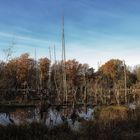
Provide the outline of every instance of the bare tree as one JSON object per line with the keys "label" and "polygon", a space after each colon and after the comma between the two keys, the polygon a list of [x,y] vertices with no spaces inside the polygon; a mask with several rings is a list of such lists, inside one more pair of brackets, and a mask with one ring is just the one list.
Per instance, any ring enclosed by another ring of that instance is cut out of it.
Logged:
{"label": "bare tree", "polygon": [[12,57],[12,54],[15,52],[13,50],[16,43],[13,41],[12,41],[10,45],[5,49],[3,49],[4,55],[5,53],[5,59],[7,63]]}

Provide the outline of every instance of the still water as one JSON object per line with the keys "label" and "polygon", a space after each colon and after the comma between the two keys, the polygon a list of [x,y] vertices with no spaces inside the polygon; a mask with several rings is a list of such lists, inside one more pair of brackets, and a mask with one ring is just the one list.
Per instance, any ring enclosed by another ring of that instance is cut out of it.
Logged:
{"label": "still water", "polygon": [[[16,108],[13,112],[9,113],[0,113],[0,124],[3,125],[14,124],[18,125],[28,123],[36,122],[40,122],[40,116],[39,109],[37,108]],[[48,126],[50,127],[58,125],[64,123],[64,119],[63,121],[62,117],[64,114],[65,110],[62,109],[58,111],[57,110],[53,108],[49,108],[48,113],[47,111],[44,123]],[[79,117],[84,119],[85,120],[91,120],[93,119],[93,115],[94,109],[90,108],[87,109],[86,114],[83,108],[79,108],[81,109],[76,110],[76,113]],[[71,117],[70,117],[72,113],[72,109],[68,109],[67,121],[70,126],[73,127]],[[75,123],[74,127],[78,128],[81,122],[75,121]]]}

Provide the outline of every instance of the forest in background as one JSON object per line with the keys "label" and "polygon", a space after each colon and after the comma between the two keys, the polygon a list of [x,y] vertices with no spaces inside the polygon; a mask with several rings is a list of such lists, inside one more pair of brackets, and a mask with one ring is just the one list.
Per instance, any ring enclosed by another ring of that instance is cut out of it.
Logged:
{"label": "forest in background", "polygon": [[108,105],[113,104],[121,104],[133,102],[138,102],[139,97],[140,93],[140,66],[138,65],[132,69],[125,65],[124,61],[117,59],[112,59],[108,61],[104,64],[99,67],[97,71],[96,71],[87,64],[83,64],[75,60],[76,59],[70,60],[65,61],[67,62],[57,61],[53,63],[47,57],[36,60],[30,57],[29,53],[25,53],[18,57],[10,59],[7,59],[7,61],[0,61],[0,97],[1,101],[13,100],[15,101],[32,100],[38,93],[40,97],[48,98],[52,103],[64,101],[63,93],[64,89],[63,84],[63,78],[64,68],[65,66],[66,80],[66,85],[68,97],[68,101],[76,102],[83,102],[95,104],[104,104]]}

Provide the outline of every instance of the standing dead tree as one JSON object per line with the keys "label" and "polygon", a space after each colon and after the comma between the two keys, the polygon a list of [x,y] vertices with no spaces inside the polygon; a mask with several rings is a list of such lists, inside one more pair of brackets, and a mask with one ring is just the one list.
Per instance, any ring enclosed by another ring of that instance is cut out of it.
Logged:
{"label": "standing dead tree", "polygon": [[5,49],[3,49],[4,55],[5,53],[5,59],[7,63],[12,57],[13,51],[14,53],[13,49],[15,45],[15,42],[13,40],[12,43],[9,45],[10,46]]}

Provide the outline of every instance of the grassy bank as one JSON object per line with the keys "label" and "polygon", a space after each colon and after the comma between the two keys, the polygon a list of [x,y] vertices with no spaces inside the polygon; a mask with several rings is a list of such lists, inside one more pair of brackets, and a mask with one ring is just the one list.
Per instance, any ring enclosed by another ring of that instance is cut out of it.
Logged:
{"label": "grassy bank", "polygon": [[117,123],[111,122],[110,124],[103,127],[103,126],[101,123],[97,122],[87,122],[83,124],[83,126],[79,132],[75,132],[65,125],[62,125],[54,128],[50,130],[50,129],[45,126],[41,124],[32,124],[28,125],[14,126],[0,127],[0,139],[3,140],[139,140],[140,136],[140,121],[132,120],[130,121],[122,121]]}
{"label": "grassy bank", "polygon": [[83,121],[80,130],[77,132],[72,131],[67,125],[62,125],[55,127],[52,129],[50,129],[46,126],[42,124],[37,123],[21,125],[19,126],[5,126],[7,127],[1,126],[0,129],[0,140],[139,140],[140,138],[140,123],[139,110],[136,110],[136,113],[134,114],[123,107],[104,107],[99,111],[98,109],[98,114],[96,120],[92,121],[87,121],[89,122]]}

